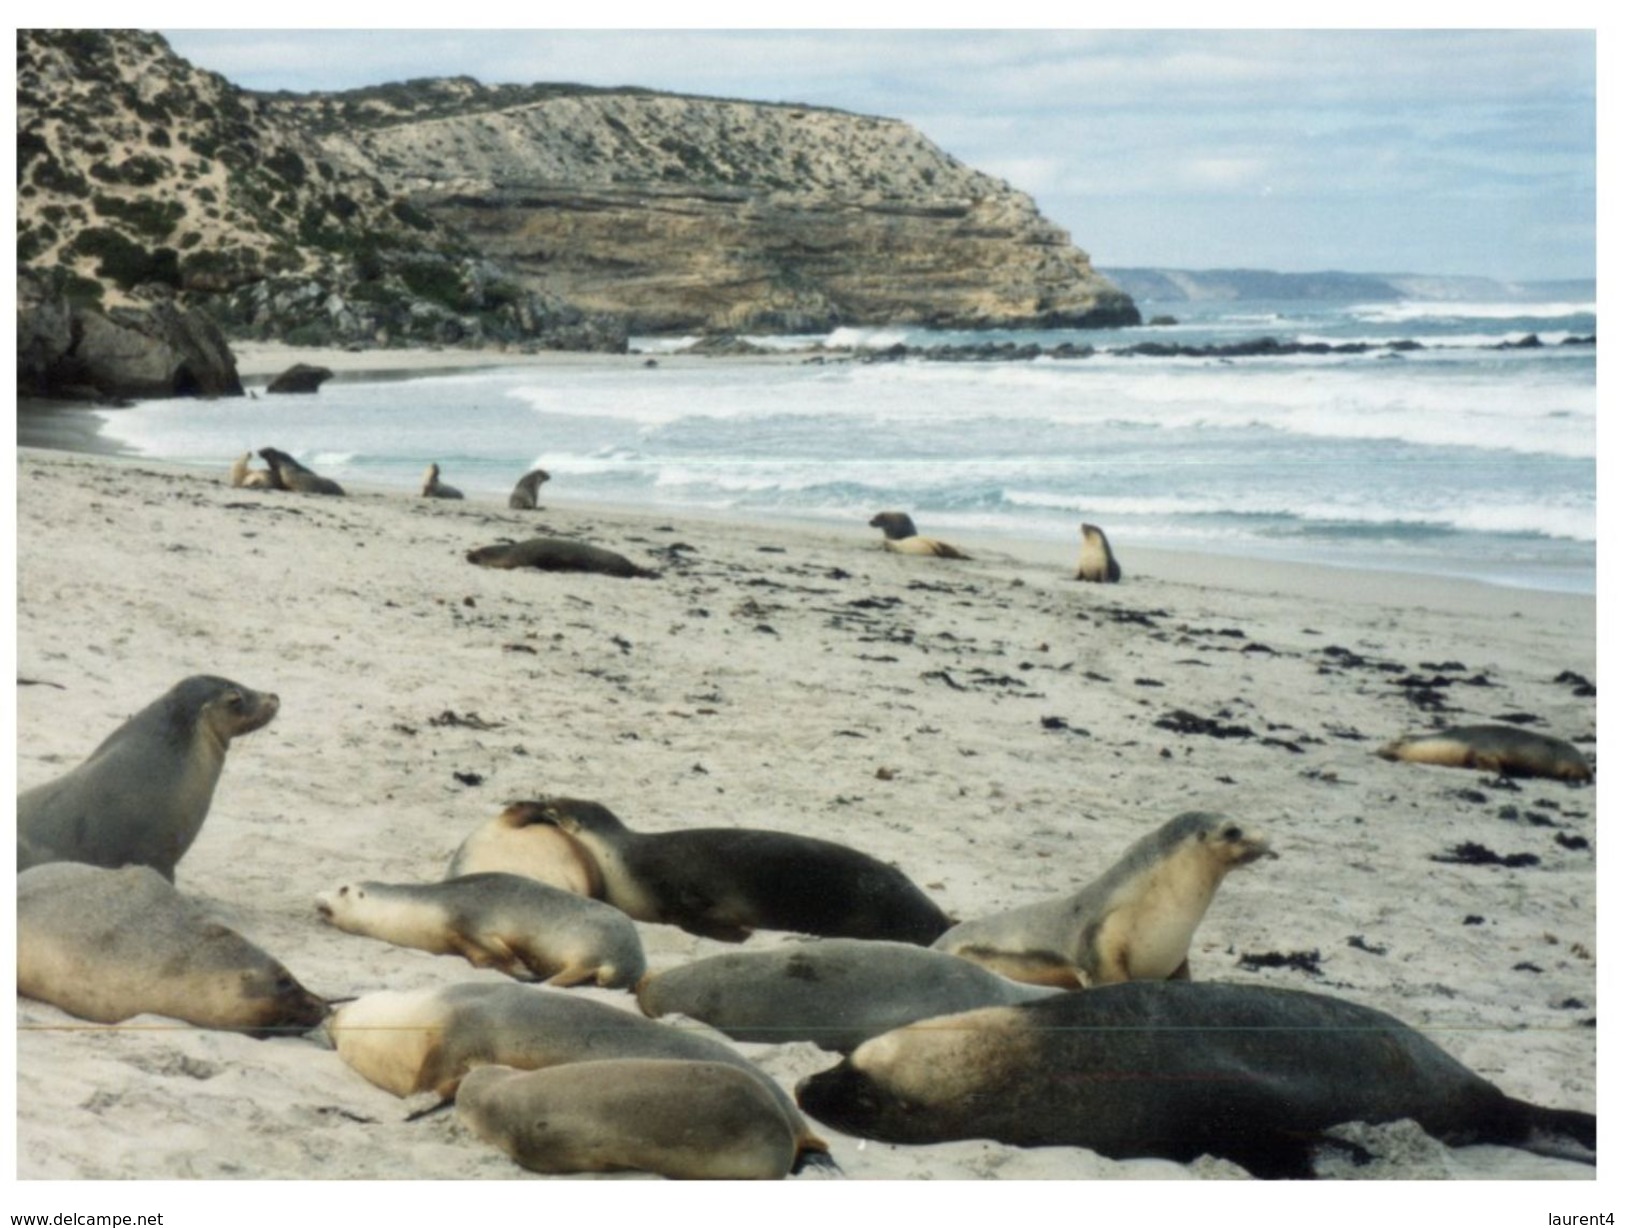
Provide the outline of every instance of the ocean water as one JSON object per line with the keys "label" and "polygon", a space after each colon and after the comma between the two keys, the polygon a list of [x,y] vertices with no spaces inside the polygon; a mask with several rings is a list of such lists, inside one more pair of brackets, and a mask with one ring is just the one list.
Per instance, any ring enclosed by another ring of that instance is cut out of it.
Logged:
{"label": "ocean water", "polygon": [[[769,348],[999,342],[1094,345],[1094,357],[1010,362],[708,362],[505,368],[376,383],[328,382],[317,396],[215,402],[159,401],[103,413],[105,436],[145,456],[222,468],[245,449],[276,445],[328,477],[415,490],[428,460],[467,495],[502,501],[522,472],[540,465],[553,475],[546,496],[647,507],[676,515],[686,509],[830,522],[870,537],[867,518],[886,507],[908,510],[923,532],[952,539],[955,532],[1055,542],[1058,560],[1074,560],[1080,520],[1103,526],[1128,572],[1137,545],[1450,576],[1556,591],[1595,592],[1596,347],[1561,343],[1596,333],[1594,303],[1390,303],[1366,305],[1234,302],[1140,307],[1179,318],[1176,325],[1096,332],[956,333],[909,329],[840,330],[825,337],[750,338]],[[1418,351],[1249,358],[1157,358],[1106,353],[1141,340],[1207,346],[1268,337],[1284,342],[1417,341]],[[656,361],[692,339],[634,340]],[[1534,334],[1540,348],[1492,348]]]}

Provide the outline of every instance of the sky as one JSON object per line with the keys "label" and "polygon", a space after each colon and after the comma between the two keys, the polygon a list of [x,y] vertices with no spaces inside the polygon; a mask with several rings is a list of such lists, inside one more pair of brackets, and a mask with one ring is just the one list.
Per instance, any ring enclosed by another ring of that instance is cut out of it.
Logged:
{"label": "sky", "polygon": [[1596,259],[1597,39],[1593,30],[1011,30],[761,29],[161,30],[178,54],[249,89],[330,90],[430,76],[470,75],[486,83],[576,82],[821,105],[906,120],[955,157],[1026,192],[1102,267],[1241,268],[1481,275],[1509,280],[1594,276]]}

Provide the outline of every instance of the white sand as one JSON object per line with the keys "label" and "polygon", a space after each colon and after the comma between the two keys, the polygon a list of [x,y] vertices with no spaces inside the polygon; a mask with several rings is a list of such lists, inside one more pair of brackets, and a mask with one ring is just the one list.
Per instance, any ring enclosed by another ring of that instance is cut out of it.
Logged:
{"label": "white sand", "polygon": [[[1511,1094],[1547,1105],[1593,1109],[1596,1101],[1596,790],[1537,780],[1503,791],[1473,772],[1386,763],[1372,753],[1386,739],[1430,725],[1396,681],[1407,674],[1488,680],[1441,689],[1452,724],[1534,712],[1545,730],[1592,747],[1597,702],[1553,680],[1564,670],[1596,678],[1594,602],[1476,585],[1160,555],[1122,557],[1126,581],[1116,587],[1072,583],[1073,544],[978,548],[975,562],[927,560],[883,554],[875,533],[657,517],[569,505],[552,485],[539,512],[362,490],[342,500],[230,489],[217,474],[115,458],[24,450],[18,458],[17,671],[17,696],[19,789],[69,769],[125,718],[190,673],[218,673],[282,697],[275,723],[233,744],[209,819],[177,881],[327,997],[499,977],[463,963],[344,934],[317,923],[315,893],[347,878],[437,879],[461,838],[511,799],[557,793],[598,799],[638,830],[744,824],[833,838],[893,861],[963,918],[1076,889],[1148,830],[1186,808],[1220,809],[1262,828],[1282,855],[1233,874],[1198,932],[1190,961],[1196,978],[1311,989],[1357,1000],[1403,1018]],[[83,1027],[49,1005],[18,999],[17,1171],[20,1178],[530,1178],[446,1115],[407,1125],[404,1106],[307,1039],[264,1040],[164,1026]],[[1115,1162],[1069,1147],[1024,1150],[980,1141],[914,1148],[865,1143],[823,1130],[848,1178],[1179,1178],[1237,1175],[1224,1163]],[[579,536],[665,570],[659,581],[492,571],[464,562],[467,547],[544,530]],[[1591,1179],[1594,1169],[1491,1146],[1453,1150],[1395,1131],[1377,1176]],[[741,1046],[786,1086],[835,1059],[807,1045]],[[664,926],[639,924],[653,968],[730,948]],[[1429,857],[1466,842],[1541,858],[1532,868],[1440,864]],[[1156,727],[1172,709],[1252,728],[1256,737],[1222,739]],[[1318,951],[1320,972],[1239,966],[1240,955]],[[430,723],[447,710],[498,724],[489,731]],[[1008,1213],[962,1186],[953,1209]],[[233,1223],[273,1222],[257,1194]],[[1560,1209],[1592,1199],[1537,1196],[1531,1206]],[[1316,1214],[1363,1203],[1321,1194]],[[633,1009],[629,994],[576,990]],[[108,1206],[138,1211],[139,1191]]]}

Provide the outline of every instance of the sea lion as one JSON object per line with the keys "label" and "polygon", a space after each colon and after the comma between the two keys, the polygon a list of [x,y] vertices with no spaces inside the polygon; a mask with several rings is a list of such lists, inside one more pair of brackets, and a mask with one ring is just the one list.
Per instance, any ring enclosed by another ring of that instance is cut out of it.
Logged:
{"label": "sea lion", "polygon": [[598,573],[623,578],[659,578],[659,572],[639,567],[623,556],[609,550],[561,537],[538,537],[515,543],[501,543],[470,550],[465,556],[468,562],[481,566],[504,569],[533,568],[545,571],[569,571]]}
{"label": "sea lion", "polygon": [[271,489],[275,488],[275,478],[270,470],[250,468],[253,452],[245,452],[233,462],[230,472],[230,483],[233,488]]}
{"label": "sea lion", "polygon": [[456,1114],[477,1136],[501,1149],[524,1168],[543,1173],[645,1171],[676,1179],[782,1179],[792,1171],[798,1151],[796,1134],[781,1103],[756,1079],[730,1064],[681,1060],[617,1059],[530,1071],[487,1065],[469,1072],[456,1092]]}
{"label": "sea lion", "polygon": [[175,866],[196,838],[208,812],[231,739],[266,726],[278,712],[279,698],[219,677],[200,675],[185,679],[116,729],[79,765],[61,777],[18,795],[18,869],[53,861],[78,861],[108,867],[132,864],[149,865],[173,882]]}
{"label": "sea lion", "polygon": [[881,528],[884,534],[882,545],[885,550],[900,553],[967,560],[971,557],[951,545],[936,539],[919,536],[910,515],[902,512],[886,511],[876,514],[869,522],[869,526]]}
{"label": "sea lion", "polygon": [[521,802],[506,807],[498,816],[472,831],[455,853],[444,876],[449,879],[487,871],[522,875],[579,896],[603,899],[603,882],[595,860],[573,839],[557,827],[530,821],[532,812]]}
{"label": "sea lion", "polygon": [[528,472],[520,479],[509,496],[508,504],[511,509],[533,509],[537,507],[539,486],[551,479],[548,472],[538,468]]}
{"label": "sea lion", "polygon": [[591,801],[552,797],[525,804],[530,821],[555,825],[575,839],[595,860],[604,883],[604,899],[638,920],[671,923],[691,933],[728,942],[742,942],[756,928],[797,931],[821,936],[884,939],[927,945],[946,930],[951,922],[927,896],[899,870],[868,855],[836,843],[793,834],[753,829],[706,828],[642,834],[630,830],[607,808]]}
{"label": "sea lion", "polygon": [[139,865],[113,869],[64,861],[24,870],[17,878],[17,992],[97,1023],[115,1023],[150,1012],[208,1028],[240,1030],[261,1039],[279,1032],[308,1030],[322,1021],[327,1005],[301,985],[280,962],[233,930],[212,921],[153,869]]}
{"label": "sea lion", "polygon": [[465,498],[459,489],[443,483],[439,481],[440,470],[437,463],[431,463],[424,472],[420,497],[459,500]]}
{"label": "sea lion", "polygon": [[1187,811],[1134,843],[1109,870],[1077,892],[957,925],[932,943],[936,949],[973,960],[1016,980],[1072,988],[1131,980],[1189,979],[1189,944],[1221,881],[1230,870],[1272,853],[1265,840],[1220,815]]}
{"label": "sea lion", "polygon": [[1084,523],[1080,526],[1083,543],[1074,579],[1083,581],[1115,583],[1121,579],[1121,570],[1103,531],[1095,525]]}
{"label": "sea lion", "polygon": [[1582,782],[1593,781],[1593,770],[1583,754],[1571,743],[1540,733],[1508,725],[1484,724],[1449,728],[1438,732],[1404,738],[1382,747],[1376,754],[1390,760],[1476,769],[1510,777],[1543,777]]}
{"label": "sea lion", "polygon": [[1220,983],[1132,982],[1020,1005],[990,1008],[919,1022],[867,1041],[837,1067],[803,1080],[796,1095],[805,1112],[843,1132],[899,1144],[978,1138],[1022,1146],[1070,1145],[1088,1148],[1110,1158],[1160,1157],[1185,1163],[1206,1153],[1232,1160],[1259,1178],[1313,1177],[1313,1155],[1328,1128],[1350,1122],[1382,1123],[1408,1117],[1447,1144],[1496,1143],[1595,1163],[1595,1117],[1591,1113],[1543,1108],[1508,1097],[1421,1034],[1378,1010],[1323,995],[1271,987]]}
{"label": "sea lion", "polygon": [[703,1021],[739,1041],[769,1043],[807,1041],[829,1050],[847,1053],[867,1039],[921,1019],[983,1007],[1036,1000],[1062,991],[1010,981],[966,960],[911,944],[857,939],[820,939],[763,950],[725,953],[645,976],[636,988],[639,1006],[650,1018],[676,1013]]}
{"label": "sea lion", "polygon": [[341,496],[345,493],[341,486],[335,481],[318,475],[301,464],[292,457],[276,449],[268,447],[259,450],[259,454],[269,465],[277,488],[294,492]]}
{"label": "sea lion", "polygon": [[325,1026],[341,1059],[370,1082],[401,1098],[429,1091],[448,1102],[469,1070],[492,1064],[530,1070],[624,1057],[719,1062],[744,1070],[766,1087],[787,1114],[802,1154],[827,1152],[827,1145],[813,1133],[786,1091],[740,1052],[713,1037],[655,1022],[632,1012],[563,991],[508,983],[471,982],[424,990],[375,992],[338,1007]]}
{"label": "sea lion", "polygon": [[562,987],[592,982],[602,987],[630,987],[644,974],[645,958],[635,925],[624,913],[608,905],[553,888],[529,878],[507,873],[480,873],[427,884],[388,884],[376,882],[345,884],[316,898],[319,916],[341,930],[439,954],[458,954],[477,967],[494,967],[513,977],[532,976]]}

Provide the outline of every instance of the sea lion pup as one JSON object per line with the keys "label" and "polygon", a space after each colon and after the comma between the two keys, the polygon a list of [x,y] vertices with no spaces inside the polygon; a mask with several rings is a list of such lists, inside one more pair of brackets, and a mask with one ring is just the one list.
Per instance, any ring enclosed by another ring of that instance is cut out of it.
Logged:
{"label": "sea lion pup", "polygon": [[372,882],[344,884],[317,897],[316,908],[322,919],[341,930],[439,954],[459,954],[477,967],[493,967],[515,978],[531,976],[561,988],[591,982],[606,988],[631,987],[643,974],[646,962],[635,925],[625,914],[607,904],[567,893],[526,877],[504,873],[480,873],[429,884],[391,884]]}
{"label": "sea lion pup", "polygon": [[1272,854],[1265,840],[1220,815],[1187,811],[1135,842],[1110,869],[1078,892],[956,925],[932,944],[937,949],[975,961],[1015,980],[1072,988],[1132,980],[1189,979],[1189,944],[1221,881],[1231,869]]}
{"label": "sea lion pup", "polygon": [[1116,1159],[1159,1157],[1185,1163],[1207,1153],[1234,1161],[1260,1178],[1313,1177],[1313,1156],[1327,1129],[1348,1122],[1382,1123],[1409,1117],[1446,1144],[1495,1143],[1595,1163],[1595,1117],[1591,1113],[1543,1108],[1508,1097],[1418,1032],[1380,1011],[1329,996],[1271,987],[1221,983],[1136,982],[923,1021],[867,1041],[837,1067],[805,1079],[797,1088],[798,1102],[813,1117],[847,1133],[894,1143],[929,1143],[978,1137],[1020,1146],[1073,1145]]}
{"label": "sea lion pup", "polygon": [[18,868],[56,861],[79,861],[106,867],[134,864],[151,866],[172,882],[176,865],[195,840],[205,819],[232,739],[263,727],[278,713],[279,698],[219,677],[202,675],[186,678],[115,730],[82,763],[61,777],[18,795]]}
{"label": "sea lion pup", "polygon": [[267,447],[260,449],[259,454],[269,465],[277,488],[302,493],[342,496],[345,492],[337,482],[318,475],[301,464],[292,457],[276,449]]}
{"label": "sea lion pup", "polygon": [[1593,770],[1583,754],[1571,743],[1539,733],[1508,725],[1486,724],[1450,728],[1434,733],[1403,738],[1379,749],[1376,754],[1390,760],[1476,769],[1510,777],[1542,777],[1581,782],[1593,781]]}
{"label": "sea lion pup", "polygon": [[880,527],[885,535],[882,543],[884,550],[901,553],[967,560],[971,557],[946,543],[919,535],[910,516],[904,512],[887,511],[876,514],[869,522],[870,527]]}
{"label": "sea lion pup", "polygon": [[482,872],[500,872],[521,875],[579,896],[603,899],[603,883],[595,859],[566,833],[554,826],[531,822],[531,812],[524,803],[514,803],[470,833],[453,856],[445,876],[449,879]]}
{"label": "sea lion pup", "polygon": [[659,578],[659,572],[640,567],[615,552],[585,543],[560,537],[538,537],[515,543],[501,543],[470,550],[465,557],[468,562],[481,566],[504,569],[533,568],[545,571],[566,571],[598,573],[623,578]]}
{"label": "sea lion pup", "polygon": [[207,1028],[241,1030],[261,1039],[283,1031],[305,1031],[322,1022],[327,1005],[303,987],[282,964],[236,932],[209,919],[154,870],[142,865],[111,869],[62,861],[25,870],[17,879],[17,992],[97,1023],[117,1023],[143,1013],[159,1014]]}
{"label": "sea lion pup", "polygon": [[719,1062],[745,1071],[764,1086],[784,1109],[795,1133],[802,1163],[829,1149],[811,1130],[785,1089],[737,1050],[713,1037],[651,1021],[640,1015],[566,992],[509,983],[470,982],[417,991],[380,991],[339,1006],[325,1026],[341,1059],[370,1082],[401,1098],[429,1091],[448,1102],[465,1076],[475,1067],[493,1065],[530,1070],[610,1059],[641,1058]]}
{"label": "sea lion pup", "polygon": [[645,1171],[676,1179],[782,1179],[790,1173],[796,1157],[796,1135],[780,1103],[757,1080],[733,1066],[712,1062],[618,1059],[531,1071],[488,1065],[469,1072],[456,1095],[457,1116],[482,1139],[498,1147],[526,1169],[546,1173]]}
{"label": "sea lion pup", "polygon": [[810,837],[756,829],[704,828],[645,834],[630,831],[607,807],[579,799],[551,798],[524,804],[532,821],[555,825],[575,839],[595,860],[603,879],[605,900],[638,920],[671,923],[691,933],[728,942],[742,942],[756,929],[792,930],[821,936],[886,939],[928,946],[951,922],[925,894],[898,869],[849,847]]}
{"label": "sea lion pup", "polygon": [[233,462],[230,472],[230,485],[235,488],[266,489],[275,489],[275,479],[272,471],[251,468],[250,464],[253,452],[245,452]]}
{"label": "sea lion pup", "polygon": [[508,504],[511,509],[534,509],[538,506],[539,487],[551,478],[547,471],[538,468],[528,472],[519,480],[509,497]]}
{"label": "sea lion pup", "polygon": [[1121,577],[1121,570],[1103,531],[1095,525],[1084,523],[1080,526],[1083,543],[1074,579],[1083,581],[1117,583]]}
{"label": "sea lion pup", "polygon": [[437,463],[431,463],[424,472],[420,497],[459,500],[465,498],[459,489],[443,483],[439,481],[440,470]]}
{"label": "sea lion pup", "polygon": [[829,1050],[847,1053],[866,1040],[918,1020],[977,1008],[1036,1000],[1062,991],[1009,981],[967,960],[910,944],[856,939],[820,939],[756,951],[727,952],[646,976],[637,986],[638,1005],[651,1018],[676,1013],[703,1021],[739,1041],[769,1043],[807,1041]]}

